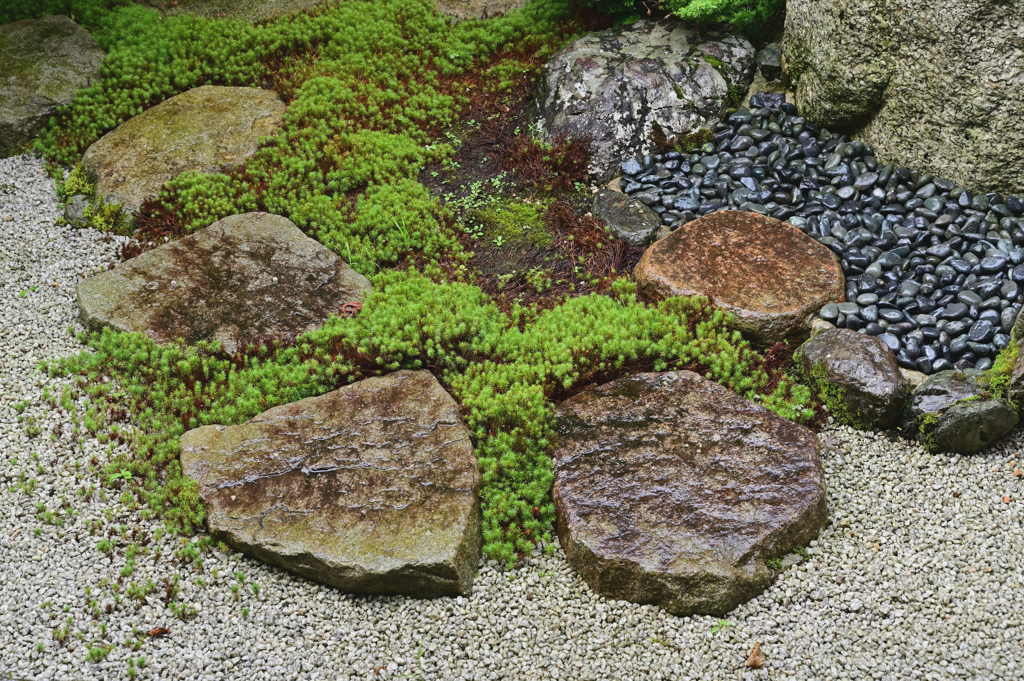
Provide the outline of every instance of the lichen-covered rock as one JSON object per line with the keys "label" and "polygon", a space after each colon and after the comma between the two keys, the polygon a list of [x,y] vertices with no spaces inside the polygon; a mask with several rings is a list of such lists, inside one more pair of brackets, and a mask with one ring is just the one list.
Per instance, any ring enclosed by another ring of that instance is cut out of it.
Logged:
{"label": "lichen-covered rock", "polygon": [[168,14],[180,14],[187,13],[214,18],[230,17],[252,21],[259,21],[322,5],[328,4],[327,0],[141,0],[141,3],[158,9]]}
{"label": "lichen-covered rock", "polygon": [[569,562],[597,592],[606,597],[660,605],[674,614],[723,614],[769,587],[774,573],[765,563],[813,540],[827,521],[824,477],[819,460],[819,443],[814,433],[690,371],[639,374],[584,391],[559,405],[554,446],[555,478],[553,497],[558,517],[558,533]]}
{"label": "lichen-covered rock", "polygon": [[910,404],[911,427],[919,429],[919,438],[930,451],[964,454],[977,453],[1010,432],[1018,422],[1017,411],[1009,400],[992,397],[976,378],[980,372],[972,370],[968,372],[942,371],[927,378],[913,393]]}
{"label": "lichen-covered rock", "polygon": [[477,19],[490,18],[522,7],[526,4],[526,0],[434,0],[435,7],[438,12],[462,19]]}
{"label": "lichen-covered rock", "polygon": [[718,123],[730,104],[730,96],[738,102],[747,91],[754,69],[754,49],[744,38],[706,33],[702,39],[679,23],[644,20],[585,36],[568,45],[545,65],[539,84],[537,117],[544,137],[549,141],[563,131],[576,138],[590,137],[593,147],[591,171],[603,182],[614,177],[622,160],[653,150],[652,135],[656,124],[669,139]]}
{"label": "lichen-covered rock", "polygon": [[349,592],[427,597],[469,595],[482,540],[479,500],[480,475],[468,428],[460,421],[458,405],[428,371],[403,371],[361,381],[327,394],[276,407],[239,426],[206,426],[185,433],[180,439],[182,471],[197,482],[212,536],[243,552],[278,567]]}
{"label": "lichen-covered rock", "polygon": [[98,80],[105,55],[91,35],[72,20],[64,16],[47,16],[36,20],[24,20],[0,26],[0,157],[19,153],[36,137],[52,114],[59,108],[70,104],[76,91]]}
{"label": "lichen-covered rock", "polygon": [[238,350],[247,340],[286,339],[321,325],[331,315],[342,315],[344,303],[359,302],[370,287],[369,282],[328,249],[306,236],[288,219],[262,212],[227,217],[188,237],[170,242],[79,283],[77,293],[81,321],[91,329],[109,326],[121,331],[142,332],[160,344],[182,339],[191,344],[203,340],[217,340],[228,353]]}
{"label": "lichen-covered rock", "polygon": [[161,186],[186,171],[212,172],[241,163],[256,153],[260,138],[273,134],[282,120],[286,108],[274,92],[259,89],[240,87],[203,86],[185,92],[161,103],[128,120],[90,146],[82,158],[83,167],[105,202],[119,204],[131,214],[138,211],[146,197],[157,194]]}
{"label": "lichen-covered rock", "polygon": [[877,338],[845,329],[832,329],[819,334],[803,344],[795,354],[794,359],[822,402],[828,406],[830,413],[842,423],[858,428],[889,428],[897,424],[902,417],[908,393],[907,386],[893,353],[884,342]]}
{"label": "lichen-covered rock", "polygon": [[634,277],[639,287],[654,300],[675,296],[703,295],[712,297],[717,306],[735,315],[737,327],[758,345],[767,346],[786,339],[801,343],[809,337],[812,322],[823,304],[845,301],[845,280],[835,256],[829,249],[794,227],[773,218],[743,211],[718,211],[684,225],[649,247],[635,268]]}
{"label": "lichen-covered rock", "polygon": [[861,128],[857,135],[872,145],[881,159],[947,176],[974,191],[1024,192],[1024,134],[1024,36],[1021,32],[1024,0],[950,0],[938,3],[927,0],[788,0],[784,50],[801,114],[818,124]]}
{"label": "lichen-covered rock", "polygon": [[613,235],[635,246],[645,246],[655,238],[661,226],[660,217],[652,210],[639,201],[619,192],[603,188],[596,194],[592,210],[594,216],[605,222]]}

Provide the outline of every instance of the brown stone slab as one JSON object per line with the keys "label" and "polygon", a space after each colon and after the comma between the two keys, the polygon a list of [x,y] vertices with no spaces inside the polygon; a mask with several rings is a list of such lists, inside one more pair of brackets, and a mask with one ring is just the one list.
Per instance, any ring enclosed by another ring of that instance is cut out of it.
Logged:
{"label": "brown stone slab", "polygon": [[815,538],[827,521],[825,482],[819,459],[819,443],[814,433],[690,371],[639,374],[584,391],[559,406],[554,453],[555,477],[553,496],[558,517],[558,534],[569,561],[597,593],[612,598],[660,605],[675,614],[722,614],[767,589],[774,575],[764,561],[781,556]]}
{"label": "brown stone slab", "polygon": [[716,305],[735,315],[738,328],[757,345],[768,346],[782,340],[801,342],[809,337],[812,323],[818,310],[827,303],[845,301],[845,281],[839,262],[830,250],[796,228],[781,221],[752,212],[718,211],[686,224],[651,246],[644,254],[634,271],[634,277],[642,291],[651,298],[658,300],[673,296],[705,295],[713,298]]}
{"label": "brown stone slab", "polygon": [[109,326],[118,330],[144,333],[160,344],[180,339],[190,343],[206,340],[218,340],[227,352],[236,352],[248,339],[288,338],[323,324],[330,315],[342,315],[344,303],[361,301],[371,284],[330,250],[306,236],[286,218],[266,213],[251,213],[227,217],[183,239],[166,244],[78,283],[77,296],[82,324],[93,329]]}
{"label": "brown stone slab", "polygon": [[273,408],[241,426],[205,426],[185,433],[180,440],[183,473],[197,481],[211,535],[240,551],[297,574],[351,592],[425,597],[469,595],[482,541],[479,500],[480,475],[468,428],[461,421],[457,404],[428,371],[405,371],[367,379],[324,395]]}

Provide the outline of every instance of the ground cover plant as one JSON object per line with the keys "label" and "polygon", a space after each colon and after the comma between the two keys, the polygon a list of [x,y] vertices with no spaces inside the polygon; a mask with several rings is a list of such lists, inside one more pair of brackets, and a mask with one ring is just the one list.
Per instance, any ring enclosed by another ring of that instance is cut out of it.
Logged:
{"label": "ground cover plant", "polygon": [[[230,356],[214,344],[157,346],[141,335],[111,332],[87,335],[88,351],[47,366],[51,375],[74,380],[49,396],[53,406],[75,415],[77,431],[132,444],[130,454],[117,457],[105,468],[106,481],[142,512],[156,512],[185,534],[200,529],[204,517],[194,484],[180,473],[177,437],[198,425],[241,423],[271,407],[328,391],[363,377],[401,369],[429,369],[461,403],[482,466],[485,555],[509,563],[552,538],[551,465],[549,453],[555,402],[583,388],[637,370],[693,369],[799,422],[816,418],[809,391],[787,378],[779,353],[758,354],[732,327],[728,316],[703,299],[672,299],[653,306],[638,298],[633,284],[623,276],[634,256],[587,213],[587,140],[538,141],[521,117],[532,78],[548,55],[601,19],[575,14],[563,3],[543,0],[501,19],[453,24],[435,13],[429,0],[346,1],[260,24],[187,16],[164,17],[142,6],[115,7],[96,23],[95,35],[108,54],[102,81],[80,92],[73,105],[58,114],[36,146],[58,168],[74,168],[88,145],[128,118],[184,90],[209,83],[273,88],[288,105],[285,123],[250,161],[223,174],[186,174],[169,183],[143,207],[142,226],[126,257],[235,213],[262,210],[284,215],[372,279],[374,288],[356,318],[333,318],[322,328],[294,339],[267,340]],[[515,254],[508,248],[527,228],[536,231]],[[520,265],[510,272],[497,265],[518,258]]]}
{"label": "ground cover plant", "polygon": [[608,13],[620,22],[627,22],[643,17],[661,17],[671,14],[699,28],[725,28],[752,38],[762,37],[769,28],[777,24],[785,9],[785,0],[581,0],[586,4]]}

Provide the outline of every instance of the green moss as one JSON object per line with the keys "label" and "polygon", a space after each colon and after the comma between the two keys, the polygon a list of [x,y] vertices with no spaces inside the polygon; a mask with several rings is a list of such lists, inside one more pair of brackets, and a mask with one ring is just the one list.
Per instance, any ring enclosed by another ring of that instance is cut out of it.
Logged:
{"label": "green moss", "polygon": [[134,231],[133,220],[123,209],[120,203],[104,203],[101,197],[97,203],[88,205],[82,213],[87,226],[102,232],[107,232],[123,236],[130,236]]}
{"label": "green moss", "polygon": [[798,352],[794,359],[797,366],[801,368],[801,373],[812,389],[816,397],[827,407],[830,414],[839,423],[859,429],[870,429],[874,425],[864,420],[861,415],[851,410],[848,398],[848,391],[843,387],[830,380],[823,364],[816,364],[807,372],[805,363]]}
{"label": "green moss", "polygon": [[707,143],[713,143],[714,139],[714,133],[709,129],[705,128],[701,128],[696,131],[687,134],[680,137],[677,147],[679,151],[690,153],[698,151]]}
{"label": "green moss", "polygon": [[63,197],[70,197],[76,195],[94,196],[96,187],[95,183],[91,182],[88,177],[82,166],[78,164],[69,174],[64,182],[58,184],[58,194]]}
{"label": "green moss", "polygon": [[1017,342],[1011,341],[997,356],[991,368],[983,373],[980,379],[981,383],[997,398],[1008,398],[1011,377],[1019,358],[1019,347]]}
{"label": "green moss", "polygon": [[512,199],[495,202],[484,208],[471,211],[468,215],[468,220],[480,228],[483,238],[499,245],[522,249],[529,247],[543,248],[549,246],[553,240],[553,236],[543,218],[551,201],[539,201],[535,203]]}

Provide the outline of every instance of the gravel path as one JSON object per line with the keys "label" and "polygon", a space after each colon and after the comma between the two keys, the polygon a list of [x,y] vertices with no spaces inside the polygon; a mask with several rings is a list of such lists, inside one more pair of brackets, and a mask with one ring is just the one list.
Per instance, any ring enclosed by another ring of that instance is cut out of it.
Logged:
{"label": "gravel path", "polygon": [[[674,618],[656,608],[599,599],[569,571],[560,553],[509,573],[482,566],[472,599],[356,598],[291,576],[238,555],[213,550],[200,568],[173,559],[182,540],[157,535],[159,526],[128,510],[89,468],[109,456],[106,445],[72,436],[71,425],[45,413],[36,363],[81,349],[67,330],[74,322],[73,287],[78,277],[112,260],[117,243],[96,233],[57,227],[55,197],[38,161],[21,157],[0,161],[0,547],[0,679],[113,679],[129,677],[171,679],[387,679],[421,672],[424,679],[768,679],[1017,679],[1024,667],[1024,547],[1019,513],[1024,497],[1014,471],[1024,437],[1019,431],[1000,448],[971,458],[929,456],[917,447],[840,427],[824,434],[834,448],[824,457],[833,523],[809,549],[810,559],[788,570],[767,593],[732,612],[725,625],[710,617]],[[152,539],[121,586],[115,586],[127,562],[122,536]],[[25,399],[41,435],[29,438],[14,406]],[[185,622],[177,618],[162,600],[177,578],[176,606],[196,610]],[[760,671],[747,670],[744,660],[757,640],[768,659]],[[127,595],[127,586],[153,580],[156,589],[143,600]],[[118,547],[109,555],[96,549],[100,538],[110,536]],[[164,626],[170,634],[150,639],[142,632]]]}

